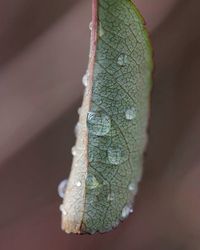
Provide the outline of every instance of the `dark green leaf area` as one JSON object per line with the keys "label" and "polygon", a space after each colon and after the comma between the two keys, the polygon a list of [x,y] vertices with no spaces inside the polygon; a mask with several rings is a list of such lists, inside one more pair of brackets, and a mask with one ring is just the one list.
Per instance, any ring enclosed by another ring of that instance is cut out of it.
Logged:
{"label": "dark green leaf area", "polygon": [[98,32],[98,37],[96,53],[96,59],[94,67],[94,75],[91,106],[87,122],[89,135],[88,152],[89,165],[88,168],[88,178],[91,182],[86,182],[86,194],[85,209],[83,223],[85,232],[93,233],[97,231],[102,232],[108,231],[117,226],[120,220],[125,219],[132,210],[131,203],[136,193],[137,185],[141,178],[142,170],[143,155],[147,139],[146,131],[148,119],[149,107],[149,99],[151,87],[152,55],[147,33],[143,24],[143,20],[130,0],[99,0],[98,17],[99,15]]}

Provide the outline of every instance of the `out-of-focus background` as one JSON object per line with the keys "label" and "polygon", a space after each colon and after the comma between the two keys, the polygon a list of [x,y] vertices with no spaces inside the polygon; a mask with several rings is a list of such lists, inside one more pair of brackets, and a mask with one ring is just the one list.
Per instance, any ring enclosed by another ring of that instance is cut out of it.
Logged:
{"label": "out-of-focus background", "polygon": [[61,201],[57,195],[57,184],[68,175],[71,165],[71,149],[75,140],[73,132],[78,117],[77,110],[81,102],[83,91],[81,80],[87,66],[90,36],[88,27],[91,17],[91,0],[0,0],[0,250],[88,250],[92,249],[141,250],[200,250],[200,244],[200,164],[200,28],[200,2],[196,0],[134,0],[144,17],[151,35],[155,56],[154,88],[152,98],[152,112],[150,124],[150,138],[145,163],[145,172],[135,206],[135,212],[119,228],[108,234],[92,236],[67,235],[61,231],[59,205]]}

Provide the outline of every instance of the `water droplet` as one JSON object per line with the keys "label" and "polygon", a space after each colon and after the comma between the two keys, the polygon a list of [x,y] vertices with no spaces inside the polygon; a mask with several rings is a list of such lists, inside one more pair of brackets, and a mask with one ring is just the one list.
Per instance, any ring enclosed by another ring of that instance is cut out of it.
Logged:
{"label": "water droplet", "polygon": [[78,187],[81,187],[82,184],[81,181],[77,181],[75,185]]}
{"label": "water droplet", "polygon": [[78,122],[75,127],[74,130],[75,136],[77,136],[79,132],[80,128],[80,123]]}
{"label": "water droplet", "polygon": [[86,87],[87,87],[88,81],[88,73],[86,72],[87,73],[83,76],[82,81],[83,85]]}
{"label": "water droplet", "polygon": [[64,198],[64,195],[67,187],[68,181],[66,178],[65,180],[61,181],[59,185],[58,186],[58,193],[61,198]]}
{"label": "water droplet", "polygon": [[96,113],[92,112],[88,112],[88,117],[87,117],[89,133],[99,136],[103,136],[107,134],[110,130],[111,126],[111,121],[109,117],[103,113],[99,112]]}
{"label": "water droplet", "polygon": [[74,157],[76,154],[77,154],[75,146],[73,148],[72,146],[71,152]]}
{"label": "water droplet", "polygon": [[130,208],[130,213],[133,213],[133,208]]}
{"label": "water droplet", "polygon": [[92,20],[89,24],[89,30],[92,30]]}
{"label": "water droplet", "polygon": [[99,24],[99,35],[101,38],[104,34],[104,32],[101,22]]}
{"label": "water droplet", "polygon": [[128,154],[126,150],[122,148],[118,147],[113,147],[108,149],[108,159],[110,163],[114,165],[118,165],[118,164],[122,163],[128,159]]}
{"label": "water droplet", "polygon": [[63,215],[67,215],[67,213],[62,203],[59,208],[59,209],[62,213]]}
{"label": "water droplet", "polygon": [[92,174],[89,174],[86,179],[87,187],[89,189],[96,189],[99,185],[99,183],[95,177],[96,176],[90,175]]}
{"label": "water droplet", "polygon": [[121,54],[118,58],[117,62],[120,66],[124,66],[128,63],[128,59],[127,55],[123,54]]}
{"label": "water droplet", "polygon": [[129,191],[136,193],[137,193],[137,184],[135,182],[131,182],[128,187]]}
{"label": "water droplet", "polygon": [[136,116],[136,111],[134,107],[127,109],[125,113],[126,119],[129,120],[133,120]]}
{"label": "water droplet", "polygon": [[115,197],[114,193],[110,193],[110,195],[109,193],[107,199],[108,201],[112,201],[116,198]]}
{"label": "water droplet", "polygon": [[131,208],[130,207],[126,205],[123,209],[122,212],[121,216],[122,216],[123,219],[127,218],[131,211]]}

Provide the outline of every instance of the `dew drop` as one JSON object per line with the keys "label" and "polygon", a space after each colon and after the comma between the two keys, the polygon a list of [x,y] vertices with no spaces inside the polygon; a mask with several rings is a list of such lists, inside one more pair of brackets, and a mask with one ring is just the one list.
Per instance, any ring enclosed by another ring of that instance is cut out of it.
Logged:
{"label": "dew drop", "polygon": [[76,156],[77,152],[76,153],[76,149],[74,145],[71,150],[72,155],[75,156]]}
{"label": "dew drop", "polygon": [[75,185],[78,187],[81,187],[82,184],[81,181],[77,181]]}
{"label": "dew drop", "polygon": [[108,149],[108,159],[110,163],[114,165],[118,165],[118,164],[122,163],[128,159],[128,155],[127,151],[122,148],[118,147],[113,147]]}
{"label": "dew drop", "polygon": [[123,219],[127,218],[128,216],[131,212],[131,208],[127,205],[123,208],[122,213],[121,215]]}
{"label": "dew drop", "polygon": [[67,187],[68,181],[66,178],[65,180],[61,181],[59,185],[58,186],[58,195],[62,198],[64,198],[65,192]]}
{"label": "dew drop", "polygon": [[90,174],[89,173],[86,179],[87,188],[90,189],[95,189],[99,186],[99,182],[97,180],[94,175]]}
{"label": "dew drop", "polygon": [[127,109],[125,113],[126,119],[129,120],[133,120],[136,116],[136,111],[134,107]]}
{"label": "dew drop", "polygon": [[129,191],[136,193],[137,193],[137,184],[135,182],[131,182],[128,187]]}
{"label": "dew drop", "polygon": [[99,28],[99,35],[101,38],[104,34],[104,31],[101,23],[100,21]]}
{"label": "dew drop", "polygon": [[59,208],[60,212],[61,211],[64,216],[68,215],[67,214],[67,213],[62,203]]}
{"label": "dew drop", "polygon": [[89,24],[89,30],[92,30],[92,20]]}
{"label": "dew drop", "polygon": [[75,136],[77,136],[80,130],[80,123],[78,122],[75,127],[74,130]]}
{"label": "dew drop", "polygon": [[118,58],[117,62],[120,66],[124,66],[128,63],[128,59],[127,55],[123,54],[121,54]]}
{"label": "dew drop", "polygon": [[99,112],[95,113],[96,112],[88,112],[87,120],[88,130],[89,128],[89,133],[99,136],[103,136],[107,134],[110,130],[111,126],[111,121],[109,117],[103,113]]}
{"label": "dew drop", "polygon": [[86,88],[88,84],[88,73],[86,72],[87,73],[83,76],[82,81],[83,84]]}

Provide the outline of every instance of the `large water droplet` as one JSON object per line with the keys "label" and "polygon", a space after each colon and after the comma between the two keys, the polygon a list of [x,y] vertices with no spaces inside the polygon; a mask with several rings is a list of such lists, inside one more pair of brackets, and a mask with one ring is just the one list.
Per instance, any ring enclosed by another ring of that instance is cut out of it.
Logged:
{"label": "large water droplet", "polygon": [[109,117],[103,113],[99,112],[88,112],[88,117],[87,117],[89,133],[99,136],[103,136],[107,134],[110,130],[111,126],[111,121]]}
{"label": "large water droplet", "polygon": [[93,174],[88,174],[87,178],[86,179],[87,188],[90,189],[96,189],[99,185],[99,183],[95,177],[96,176],[91,175]]}
{"label": "large water droplet", "polygon": [[125,113],[126,119],[129,120],[133,120],[136,116],[136,111],[134,107],[127,109]]}
{"label": "large water droplet", "polygon": [[128,56],[124,54],[121,54],[118,58],[117,63],[121,66],[125,66],[128,62]]}
{"label": "large water droplet", "polygon": [[63,215],[67,215],[67,213],[62,203],[59,208]]}
{"label": "large water droplet", "polygon": [[118,164],[122,163],[128,159],[128,154],[126,150],[121,147],[112,147],[108,149],[108,159],[110,163],[114,165],[118,165]]}
{"label": "large water droplet", "polygon": [[99,24],[99,35],[101,38],[104,34],[104,32],[101,21]]}
{"label": "large water droplet", "polygon": [[127,218],[130,213],[131,213],[131,208],[127,205],[123,208],[121,216],[123,219]]}
{"label": "large water droplet", "polygon": [[65,180],[61,181],[59,185],[58,186],[58,193],[61,198],[64,198],[64,195],[67,187],[68,181],[66,178]]}

